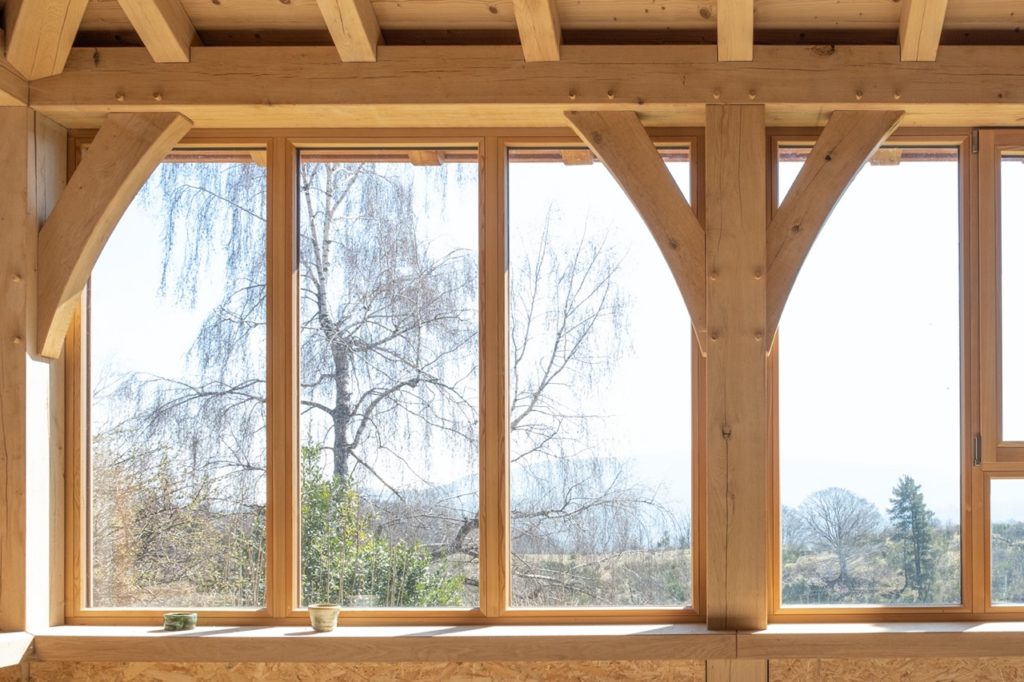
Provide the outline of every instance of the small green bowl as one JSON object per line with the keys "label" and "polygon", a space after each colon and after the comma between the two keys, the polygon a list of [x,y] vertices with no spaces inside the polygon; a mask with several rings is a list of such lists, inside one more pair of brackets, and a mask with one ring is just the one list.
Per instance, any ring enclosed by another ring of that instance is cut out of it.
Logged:
{"label": "small green bowl", "polygon": [[177,631],[190,630],[194,629],[197,623],[197,613],[178,612],[174,613],[168,613],[163,615],[164,631]]}

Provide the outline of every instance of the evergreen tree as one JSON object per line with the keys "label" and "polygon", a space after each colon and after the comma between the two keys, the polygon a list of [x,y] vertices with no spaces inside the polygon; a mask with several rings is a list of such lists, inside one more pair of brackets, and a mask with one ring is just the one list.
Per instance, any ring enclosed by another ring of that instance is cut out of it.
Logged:
{"label": "evergreen tree", "polygon": [[900,592],[901,597],[910,602],[931,602],[934,597],[936,558],[936,541],[933,526],[934,513],[927,508],[920,487],[911,476],[903,475],[893,490],[888,512],[892,528],[892,539],[896,545],[904,579],[904,585]]}

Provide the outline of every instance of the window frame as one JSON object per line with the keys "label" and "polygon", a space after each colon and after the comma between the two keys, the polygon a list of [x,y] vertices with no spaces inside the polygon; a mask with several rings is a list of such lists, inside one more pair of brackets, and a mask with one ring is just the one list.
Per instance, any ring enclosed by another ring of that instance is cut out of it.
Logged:
{"label": "window frame", "polygon": [[[704,363],[697,344],[692,343],[691,556],[693,606],[686,608],[641,607],[583,608],[510,608],[507,425],[507,168],[509,148],[584,148],[579,139],[563,130],[492,130],[230,131],[212,130],[191,131],[175,149],[265,151],[267,162],[267,501],[266,602],[264,607],[247,609],[193,608],[204,623],[219,625],[298,625],[308,623],[307,611],[299,602],[298,435],[298,237],[297,166],[302,150],[331,149],[415,149],[474,148],[478,153],[480,217],[479,230],[480,432],[480,603],[478,608],[417,608],[343,609],[344,622],[353,625],[422,625],[628,623],[703,623],[705,566]],[[87,315],[80,304],[65,341],[64,361],[65,503],[65,622],[70,625],[112,625],[153,624],[168,608],[100,608],[86,607],[89,552],[88,492],[89,488]],[[703,216],[703,129],[649,129],[655,144],[689,146],[692,205],[699,218]],[[95,131],[75,131],[68,137],[69,178]]]}
{"label": "window frame", "polygon": [[[977,158],[969,129],[900,128],[882,147],[934,146],[957,147],[959,154],[960,327],[960,392],[961,414],[960,463],[961,545],[961,604],[945,606],[783,606],[782,601],[779,398],[779,356],[785,340],[776,336],[768,358],[771,467],[770,506],[772,519],[769,623],[871,622],[880,620],[896,622],[969,620],[992,619],[992,613],[987,609],[988,561],[984,554],[986,550],[987,514],[973,513],[976,502],[987,504],[980,473],[973,464],[973,441],[979,427],[978,392],[978,272],[977,187],[976,182]],[[779,205],[778,156],[780,147],[788,145],[812,145],[821,131],[816,129],[774,129],[768,131],[768,188],[772,215]],[[1014,614],[1003,612],[1007,619],[1020,616],[1019,610]]]}

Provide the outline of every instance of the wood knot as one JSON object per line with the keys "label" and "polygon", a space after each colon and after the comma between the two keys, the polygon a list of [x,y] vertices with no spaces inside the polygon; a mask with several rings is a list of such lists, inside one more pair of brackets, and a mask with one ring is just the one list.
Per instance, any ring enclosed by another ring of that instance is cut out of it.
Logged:
{"label": "wood knot", "polygon": [[699,14],[702,19],[708,20],[712,19],[713,13],[709,7],[701,7],[699,10]]}
{"label": "wood knot", "polygon": [[812,51],[815,55],[824,57],[831,56],[835,54],[836,49],[835,45],[818,45],[811,48]]}
{"label": "wood knot", "polygon": [[669,239],[668,244],[669,245],[671,249],[676,250],[679,248],[679,243],[677,240],[673,239]]}
{"label": "wood knot", "polygon": [[722,436],[725,440],[729,440],[732,435],[732,430],[730,425],[724,424],[721,429]]}

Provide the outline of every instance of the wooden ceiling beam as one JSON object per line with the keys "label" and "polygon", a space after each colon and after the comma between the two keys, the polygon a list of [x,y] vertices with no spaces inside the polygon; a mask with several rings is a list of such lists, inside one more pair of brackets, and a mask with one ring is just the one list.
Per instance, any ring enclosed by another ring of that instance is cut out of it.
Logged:
{"label": "wooden ceiling beam", "polygon": [[570,111],[565,114],[571,127],[609,170],[646,224],[666,261],[680,291],[702,347],[706,331],[705,269],[705,238],[702,226],[636,114],[629,111]]}
{"label": "wooden ceiling beam", "polygon": [[89,0],[8,0],[5,8],[6,36],[6,60],[28,80],[45,78],[62,72]]}
{"label": "wooden ceiling beam", "polygon": [[754,11],[753,0],[718,0],[717,9],[717,33],[718,55],[720,61],[751,61],[753,57],[753,25]]}
{"label": "wooden ceiling beam", "polygon": [[1016,46],[969,47],[945,46],[936,62],[902,62],[895,46],[843,46],[827,47],[759,46],[757,62],[718,62],[716,46],[563,46],[561,61],[524,63],[519,45],[482,47],[380,46],[377,64],[340,63],[334,47],[256,48],[195,47],[189,64],[155,64],[143,48],[73,49],[65,73],[29,84],[32,107],[67,127],[96,127],[108,111],[179,110],[202,127],[319,126],[417,126],[421,127],[500,126],[565,126],[565,109],[636,110],[646,125],[703,125],[705,103],[765,103],[767,125],[824,125],[833,109],[905,109],[904,125],[1011,125],[1024,115],[1024,52]]}
{"label": "wooden ceiling beam", "polygon": [[185,116],[171,112],[110,114],[88,149],[39,234],[37,259],[38,285],[37,331],[40,356],[58,358],[78,299],[102,250],[114,228],[138,192],[160,162],[193,125]]}
{"label": "wooden ceiling beam", "polygon": [[525,61],[532,62],[559,61],[562,38],[558,11],[554,0],[514,0],[514,12]]}
{"label": "wooden ceiling beam", "polygon": [[900,56],[903,61],[935,61],[944,24],[948,0],[903,0],[899,28]]}
{"label": "wooden ceiling beam", "polygon": [[[27,81],[0,55],[0,106],[25,106],[28,101],[29,90]],[[4,31],[0,28],[0,46],[5,43]]]}
{"label": "wooden ceiling beam", "polygon": [[121,8],[127,16],[155,62],[164,63],[184,63],[189,61],[191,46],[201,44],[191,20],[183,8],[179,0],[118,0]]}
{"label": "wooden ceiling beam", "polygon": [[329,30],[338,53],[343,62],[375,62],[377,58],[377,48],[382,39],[379,24],[371,0],[316,0]]}
{"label": "wooden ceiling beam", "polygon": [[857,173],[899,125],[903,115],[903,111],[835,111],[819,137],[796,179],[769,224],[767,235],[767,331],[769,340],[774,337],[788,297],[814,242],[835,206]]}

